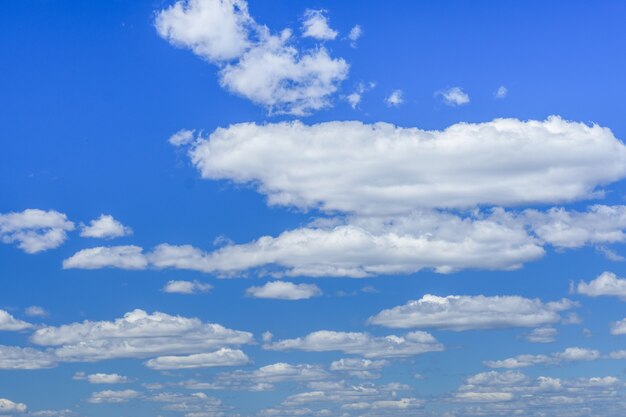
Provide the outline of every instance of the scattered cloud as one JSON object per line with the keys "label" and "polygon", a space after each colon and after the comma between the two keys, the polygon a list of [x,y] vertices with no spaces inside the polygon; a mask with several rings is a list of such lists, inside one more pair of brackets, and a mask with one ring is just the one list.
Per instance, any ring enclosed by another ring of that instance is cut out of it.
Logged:
{"label": "scattered cloud", "polygon": [[274,351],[295,350],[311,351],[315,352],[336,351],[363,356],[367,358],[384,358],[413,356],[429,352],[442,351],[443,347],[431,334],[424,332],[414,332],[408,333],[404,336],[394,336],[376,337],[367,333],[351,332],[340,332],[323,330],[314,332],[302,338],[288,339],[263,345],[265,349]]}
{"label": "scattered cloud", "polygon": [[337,37],[338,33],[337,31],[330,28],[327,16],[325,10],[312,10],[310,9],[305,11],[302,27],[303,37],[309,37],[320,40],[333,40]]}
{"label": "scattered cloud", "polygon": [[237,349],[222,348],[214,352],[201,353],[184,356],[164,356],[151,359],[146,362],[146,367],[156,370],[189,369],[213,367],[232,366],[245,365],[251,361],[245,353]]}
{"label": "scattered cloud", "polygon": [[80,250],[69,258],[63,261],[63,269],[97,269],[109,267],[134,270],[141,269],[145,269],[148,265],[148,261],[142,252],[142,248],[132,245],[127,245],[123,246],[98,247]]}
{"label": "scattered cloud", "polygon": [[397,107],[403,103],[404,101],[404,95],[402,90],[398,89],[393,91],[392,92],[386,99],[385,97],[385,103],[390,107]]}
{"label": "scattered cloud", "polygon": [[410,301],[404,305],[385,310],[370,318],[369,323],[392,328],[433,328],[457,331],[517,327],[534,327],[540,325],[557,322],[561,319],[559,312],[572,308],[576,304],[566,299],[556,302],[544,303],[538,299],[530,299],[517,296],[451,296],[441,297],[428,294],[417,300]]}
{"label": "scattered cloud", "polygon": [[357,108],[361,102],[363,94],[370,90],[374,88],[376,84],[373,82],[367,84],[361,83],[357,84],[355,91],[345,97],[346,100],[354,110]]}
{"label": "scattered cloud", "polygon": [[90,374],[88,375],[83,372],[77,372],[73,377],[74,380],[85,380],[92,384],[121,384],[130,382],[128,378],[115,373],[111,374],[101,373]]}
{"label": "scattered cloud", "polygon": [[43,308],[39,306],[28,306],[24,311],[25,314],[30,317],[44,317],[48,316],[48,312]]}
{"label": "scattered cloud", "polygon": [[169,137],[168,142],[175,147],[187,145],[191,144],[195,139],[195,130],[182,129]]}
{"label": "scattered cloud", "polygon": [[284,281],[275,281],[273,282],[269,282],[262,286],[256,287],[251,287],[246,290],[246,294],[251,297],[258,298],[292,300],[298,300],[307,299],[322,295],[320,288],[313,284],[296,284]]}
{"label": "scattered cloud", "polygon": [[51,352],[37,350],[32,348],[0,345],[0,370],[26,370],[45,369],[55,367],[57,363],[57,359]]}
{"label": "scattered cloud", "polygon": [[4,414],[25,413],[27,410],[27,406],[22,403],[17,403],[7,399],[0,398],[0,413]]}
{"label": "scattered cloud", "polygon": [[124,403],[137,398],[141,396],[140,392],[130,389],[125,390],[105,390],[92,393],[90,399],[89,397],[88,402],[96,404],[105,403]]}
{"label": "scattered cloud", "polygon": [[163,291],[167,293],[189,294],[204,293],[208,292],[214,287],[211,285],[206,283],[202,283],[196,280],[192,281],[176,280],[171,280],[163,287]]}
{"label": "scattered cloud", "polygon": [[19,331],[32,328],[32,324],[26,322],[15,318],[11,314],[4,310],[0,310],[0,331]]}
{"label": "scattered cloud", "polygon": [[586,361],[592,361],[600,358],[599,351],[590,349],[575,347],[568,347],[564,351],[546,355],[520,355],[502,360],[490,361],[485,361],[484,365],[490,368],[517,368],[528,367],[536,365],[557,365],[563,362]]}
{"label": "scattered cloud", "polygon": [[[190,49],[197,55],[219,66],[220,84],[228,90],[266,107],[272,113],[304,115],[331,105],[329,97],[337,91],[339,85],[347,76],[349,67],[345,60],[331,57],[326,49],[321,46],[308,50],[298,50],[291,30],[285,29],[278,34],[273,34],[266,26],[258,24],[249,14],[247,2],[243,0],[180,0],[171,6],[158,12],[155,21],[155,26],[159,35],[175,46]],[[326,40],[336,37],[336,32],[329,28],[325,14],[319,10],[306,12],[304,23],[304,35]]]}
{"label": "scattered cloud", "polygon": [[504,86],[500,86],[496,91],[494,94],[494,98],[497,99],[503,99],[507,97],[508,93],[508,89]]}
{"label": "scattered cloud", "polygon": [[443,102],[445,104],[449,106],[460,106],[464,105],[469,104],[470,98],[468,94],[463,91],[460,87],[452,87],[452,88],[436,91],[435,96],[440,98]]}
{"label": "scattered cloud", "polygon": [[351,29],[348,35],[348,39],[350,40],[350,46],[354,48],[356,48],[357,44],[357,40],[361,38],[362,37],[364,32],[363,31],[362,27],[360,25],[356,25],[351,28]]}
{"label": "scattered cloud", "polygon": [[127,236],[132,234],[132,229],[124,225],[110,215],[101,214],[99,218],[93,220],[87,225],[82,225],[80,236],[83,237],[110,239],[118,237]]}
{"label": "scattered cloud", "polygon": [[534,329],[530,333],[525,336],[526,340],[532,343],[551,343],[555,341],[556,336],[558,332],[555,328],[547,327],[540,328]]}
{"label": "scattered cloud", "polygon": [[611,296],[618,297],[626,301],[626,279],[619,278],[612,272],[605,271],[596,278],[588,283],[581,281],[578,284],[574,289],[576,293],[592,297],[605,296]]}
{"label": "scattered cloud", "polygon": [[74,223],[68,220],[65,214],[52,210],[46,211],[38,209],[27,209],[21,212],[13,212],[4,214],[0,214],[0,240],[6,244],[17,243],[17,246],[25,252],[31,254],[59,247],[67,238],[67,232],[74,229]]}

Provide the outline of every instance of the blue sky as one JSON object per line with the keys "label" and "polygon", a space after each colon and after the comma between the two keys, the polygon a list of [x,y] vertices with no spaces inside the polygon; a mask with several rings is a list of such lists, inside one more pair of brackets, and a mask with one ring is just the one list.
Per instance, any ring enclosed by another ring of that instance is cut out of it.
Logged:
{"label": "blue sky", "polygon": [[0,166],[0,416],[169,417],[268,416],[621,416],[625,407],[626,210],[624,198],[626,171],[626,130],[621,103],[626,86],[624,4],[617,2],[372,2],[201,0],[174,1],[4,2],[0,16],[0,115],[2,146]]}

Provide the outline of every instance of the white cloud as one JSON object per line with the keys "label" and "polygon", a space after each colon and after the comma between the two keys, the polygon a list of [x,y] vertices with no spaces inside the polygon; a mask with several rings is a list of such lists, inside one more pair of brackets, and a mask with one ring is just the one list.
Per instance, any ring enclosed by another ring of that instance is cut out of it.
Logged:
{"label": "white cloud", "polygon": [[67,239],[67,232],[74,229],[74,223],[68,220],[66,215],[53,210],[46,211],[38,209],[27,209],[21,212],[13,212],[5,214],[0,214],[0,240],[5,243],[17,243],[18,247],[27,253],[32,254],[58,247]]}
{"label": "white cloud", "polygon": [[23,413],[27,411],[27,406],[22,403],[17,403],[7,399],[0,398],[0,414],[8,413],[9,414],[19,413]]}
{"label": "white cloud", "polygon": [[460,87],[452,87],[452,88],[441,90],[435,93],[436,96],[440,97],[445,104],[451,106],[459,106],[468,104],[470,102],[470,98],[468,94],[463,91]]}
{"label": "white cloud", "polygon": [[110,215],[101,214],[99,218],[90,221],[90,225],[82,225],[80,236],[85,237],[108,239],[130,235],[132,234],[132,229],[124,225]]}
{"label": "white cloud", "polygon": [[357,40],[361,38],[363,34],[363,30],[361,26],[359,25],[354,25],[356,26],[352,27],[348,35],[348,39],[352,42],[350,42],[351,47],[355,48],[357,44]]}
{"label": "white cloud", "polygon": [[610,329],[611,334],[616,335],[621,335],[626,334],[626,318],[619,321],[612,323],[611,324],[611,331]]}
{"label": "white cloud", "polygon": [[150,314],[142,310],[137,309],[114,321],[87,321],[55,327],[45,327],[36,330],[29,340],[37,345],[55,347],[54,354],[61,361],[94,361],[115,358],[142,358],[164,355],[191,354],[200,353],[232,345],[239,345],[251,343],[253,339],[250,333],[228,329],[218,324],[204,323],[196,318],[189,318],[157,312]]}
{"label": "white cloud", "polygon": [[146,362],[146,366],[152,369],[159,370],[184,369],[230,366],[244,365],[250,362],[250,360],[245,353],[237,349],[222,348],[214,352],[193,354],[186,356],[163,356],[152,359]]}
{"label": "white cloud", "polygon": [[533,329],[533,331],[526,336],[526,340],[533,343],[550,343],[554,342],[558,331],[554,328],[548,327],[543,327],[541,328]]}
{"label": "white cloud", "polygon": [[325,380],[330,375],[318,365],[300,364],[294,365],[280,362],[261,367],[252,371],[237,370],[232,372],[226,372],[220,373],[215,377],[214,382],[208,384],[198,383],[191,384],[188,388],[201,389],[225,389],[239,391],[266,391],[273,390],[276,384],[286,382],[299,382]]}
{"label": "white cloud", "polygon": [[33,327],[32,324],[26,322],[15,318],[11,314],[4,310],[0,310],[0,331],[19,331],[31,328]]}
{"label": "white cloud", "polygon": [[290,282],[280,281],[275,281],[273,282],[269,282],[262,286],[256,287],[251,287],[246,290],[246,294],[251,297],[258,298],[278,299],[287,300],[301,300],[319,296],[323,293],[316,285],[310,284],[295,284]]}
{"label": "white cloud", "polygon": [[43,308],[39,306],[29,306],[24,311],[27,316],[32,317],[44,317],[48,316],[48,312]]}
{"label": "white cloud", "polygon": [[140,392],[130,389],[125,390],[121,390],[117,391],[111,390],[106,390],[92,393],[91,397],[88,400],[88,402],[97,404],[102,403],[124,403],[137,398],[141,396]]}
{"label": "white cloud", "polygon": [[200,282],[196,280],[192,281],[176,280],[172,280],[167,282],[163,289],[164,292],[169,293],[187,294],[204,293],[209,292],[213,287],[212,285]]}
{"label": "white cloud", "polygon": [[86,375],[86,374],[82,372],[77,372],[73,377],[73,379],[78,380],[86,380],[92,384],[120,384],[129,382],[128,378],[115,373],[111,374],[102,373],[98,373]]}
{"label": "white cloud", "polygon": [[[247,2],[243,0],[182,0],[156,14],[155,25],[160,36],[176,46],[190,49],[197,55],[220,66],[220,84],[231,92],[245,97],[268,108],[270,112],[303,115],[328,106],[330,102],[329,96],[336,92],[339,83],[347,77],[348,65],[343,59],[331,58],[326,49],[319,47],[306,51],[301,51],[296,48],[291,31],[286,29],[277,35],[272,34],[267,27],[257,24],[249,14]],[[319,11],[310,13],[305,21],[306,35],[329,38],[335,32],[327,26],[325,16]]]}
{"label": "white cloud", "polygon": [[626,174],[626,147],[607,128],[567,121],[555,116],[542,121],[523,121],[515,119],[499,119],[483,123],[461,123],[453,125],[442,131],[426,131],[414,128],[402,128],[384,123],[369,125],[358,122],[330,122],[308,125],[297,121],[258,125],[253,123],[244,123],[218,129],[206,138],[197,140],[189,153],[192,162],[206,179],[232,181],[236,183],[256,185],[258,191],[268,197],[268,204],[364,215],[401,215],[425,208],[466,208],[481,205],[517,206],[526,204],[566,202],[601,196],[600,186],[623,178]]}
{"label": "white cloud", "polygon": [[374,88],[377,85],[373,82],[369,82],[367,85],[363,83],[357,84],[355,91],[345,97],[346,100],[354,110],[357,108],[361,102],[363,94],[368,91]]}
{"label": "white cloud", "polygon": [[593,280],[588,283],[581,281],[577,284],[576,291],[579,294],[586,295],[591,297],[606,296],[611,296],[618,297],[626,301],[626,279],[618,278],[613,272],[604,272]]}
{"label": "white cloud", "polygon": [[98,247],[80,250],[69,258],[63,261],[63,269],[97,269],[109,267],[124,269],[145,269],[148,265],[148,261],[142,252],[142,248],[132,245],[124,246]]}
{"label": "white cloud", "polygon": [[502,99],[506,97],[508,93],[508,89],[504,86],[500,86],[496,91],[494,94],[494,98],[497,99]]}
{"label": "white cloud", "polygon": [[385,97],[385,103],[390,107],[396,107],[400,105],[404,102],[403,94],[402,90],[398,89],[392,92],[386,99]]}
{"label": "white cloud", "polygon": [[592,361],[600,358],[600,351],[585,348],[573,347],[569,347],[563,351],[550,354],[551,355],[520,355],[502,360],[490,361],[485,361],[484,365],[490,368],[509,368],[507,369],[527,367],[537,365],[556,365],[563,362],[584,361]]}
{"label": "white cloud", "polygon": [[191,144],[195,139],[195,130],[182,129],[169,137],[168,142],[172,145],[176,147]]}
{"label": "white cloud", "polygon": [[404,336],[394,336],[377,337],[366,333],[329,331],[324,330],[314,332],[302,338],[288,339],[264,345],[265,349],[274,351],[295,350],[311,351],[315,352],[336,351],[363,356],[367,358],[404,357],[412,356],[428,352],[441,351],[443,347],[431,334],[424,332],[414,332],[408,333]]}
{"label": "white cloud", "polygon": [[311,37],[320,40],[333,40],[337,37],[338,33],[337,31],[330,28],[325,10],[312,10],[310,9],[305,12],[302,28],[304,38],[305,37]]}
{"label": "white cloud", "polygon": [[330,370],[340,372],[344,372],[351,376],[363,379],[369,379],[378,378],[382,375],[376,373],[389,364],[387,360],[373,360],[357,358],[344,358],[331,362]]}
{"label": "white cloud", "polygon": [[0,345],[0,370],[26,370],[43,369],[55,367],[57,363],[57,360],[52,353],[38,350],[31,348],[26,348],[11,346]]}
{"label": "white cloud", "polygon": [[374,324],[394,328],[434,328],[460,331],[478,329],[484,329],[518,327],[534,327],[540,325],[557,322],[561,319],[559,312],[572,308],[576,305],[568,300],[564,299],[558,302],[543,303],[540,299],[530,299],[517,296],[451,296],[441,297],[428,294],[417,300],[410,301],[404,305],[385,310],[370,318],[368,322]]}

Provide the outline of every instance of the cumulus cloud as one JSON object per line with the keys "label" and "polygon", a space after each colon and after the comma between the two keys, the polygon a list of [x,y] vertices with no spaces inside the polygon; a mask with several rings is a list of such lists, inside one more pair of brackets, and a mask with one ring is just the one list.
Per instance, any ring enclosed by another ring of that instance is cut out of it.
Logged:
{"label": "cumulus cloud", "polygon": [[621,335],[626,334],[626,318],[619,321],[612,323],[611,324],[611,328],[610,330],[612,335]]}
{"label": "cumulus cloud", "polygon": [[533,329],[533,331],[526,335],[526,340],[533,343],[550,343],[554,342],[558,331],[554,328],[548,327],[543,327],[541,328]]}
{"label": "cumulus cloud", "polygon": [[110,215],[103,214],[98,218],[93,220],[87,225],[82,225],[80,236],[85,237],[108,239],[124,236],[132,234],[132,229],[124,225]]}
{"label": "cumulus cloud", "polygon": [[404,102],[404,95],[402,90],[398,89],[393,91],[392,92],[386,99],[385,97],[385,103],[390,107],[396,107],[400,105]]}
{"label": "cumulus cloud", "polygon": [[592,361],[600,358],[600,352],[596,350],[576,347],[569,347],[563,351],[550,354],[551,355],[520,355],[502,360],[488,361],[484,362],[485,366],[492,368],[517,368],[528,367],[536,365],[557,365],[563,362],[586,361]]}
{"label": "cumulus cloud", "polygon": [[497,99],[502,99],[506,97],[508,93],[508,89],[504,86],[500,86],[496,91],[494,94],[494,98]]}
{"label": "cumulus cloud", "polygon": [[385,360],[374,360],[358,358],[343,358],[331,363],[330,370],[340,372],[346,373],[351,376],[363,379],[379,378],[381,375],[377,372],[390,363]]}
{"label": "cumulus cloud", "polygon": [[145,269],[148,265],[148,261],[142,252],[142,248],[132,245],[127,245],[123,246],[98,247],[81,250],[63,261],[63,269],[97,269],[109,267],[134,270],[141,269]]}
{"label": "cumulus cloud", "polygon": [[452,88],[441,90],[436,92],[435,95],[439,97],[446,105],[453,106],[459,106],[468,104],[470,102],[470,98],[468,94],[463,91],[460,87],[452,87]]}
{"label": "cumulus cloud", "polygon": [[32,324],[26,322],[15,318],[11,314],[4,310],[0,310],[0,331],[19,331],[27,329],[32,328]]}
{"label": "cumulus cloud", "polygon": [[46,211],[38,209],[27,209],[21,212],[13,212],[4,214],[0,214],[0,240],[6,244],[14,243],[26,253],[33,254],[60,246],[67,239],[67,232],[74,229],[74,223],[68,220],[65,214],[52,210]]}
{"label": "cumulus cloud", "polygon": [[28,370],[43,369],[55,367],[57,363],[57,359],[52,353],[31,348],[25,348],[21,347],[0,345],[0,369],[5,370]]}
{"label": "cumulus cloud", "polygon": [[559,312],[575,307],[575,303],[565,299],[558,302],[543,303],[540,299],[530,299],[517,296],[450,296],[442,297],[428,294],[417,300],[410,301],[404,305],[385,310],[370,318],[369,323],[392,328],[436,328],[456,331],[516,327],[533,327],[545,324],[557,322],[561,319]]}
{"label": "cumulus cloud", "polygon": [[194,135],[196,131],[187,129],[182,129],[169,137],[168,142],[172,145],[177,147],[180,146],[187,145],[191,143],[196,139]]}
{"label": "cumulus cloud", "polygon": [[373,82],[367,84],[361,83],[357,84],[356,89],[350,94],[345,97],[346,100],[354,110],[357,108],[361,102],[363,94],[368,91],[374,88],[376,84]]}
{"label": "cumulus cloud", "polygon": [[[303,115],[328,106],[330,102],[329,97],[337,91],[339,83],[347,77],[348,65],[343,59],[332,58],[326,49],[320,46],[309,50],[299,50],[290,30],[286,29],[275,35],[265,26],[259,24],[251,17],[245,0],[180,0],[170,7],[157,12],[155,26],[160,36],[175,46],[190,49],[197,55],[219,66],[220,84],[229,91],[247,98],[268,108],[270,112]],[[307,11],[303,27],[305,36],[326,40],[335,38],[337,33],[328,27],[327,20],[322,11]]]}
{"label": "cumulus cloud", "polygon": [[330,28],[327,16],[325,10],[312,10],[310,9],[305,11],[302,27],[303,37],[309,37],[320,40],[333,40],[337,37],[338,33],[337,31]]}
{"label": "cumulus cloud", "polygon": [[361,38],[363,35],[363,30],[361,26],[359,25],[354,25],[356,26],[352,27],[348,35],[348,40],[349,38],[351,47],[355,48],[357,44],[357,40]]}
{"label": "cumulus cloud", "polygon": [[7,399],[0,398],[0,413],[4,414],[5,413],[10,414],[19,413],[23,413],[27,411],[27,406],[22,403],[17,403]]}
{"label": "cumulus cloud", "polygon": [[302,338],[288,339],[263,345],[265,349],[274,351],[295,350],[311,351],[315,352],[336,351],[363,356],[367,358],[405,357],[443,350],[443,346],[430,334],[425,332],[414,332],[408,333],[404,336],[392,336],[377,337],[367,333],[351,332],[340,332],[323,330],[314,332]]}
{"label": "cumulus cloud", "polygon": [[73,377],[73,379],[78,380],[85,380],[92,384],[120,384],[129,382],[128,378],[115,373],[111,374],[101,373],[90,374],[88,375],[82,372],[77,372]]}
{"label": "cumulus cloud", "polygon": [[24,312],[27,316],[32,317],[44,317],[48,316],[48,312],[42,307],[38,306],[30,306],[26,308]]}
{"label": "cumulus cloud", "polygon": [[92,393],[91,397],[88,400],[88,402],[96,404],[105,403],[124,403],[137,398],[141,396],[140,392],[130,389],[125,390],[120,390],[116,391],[112,390],[105,390]]}
{"label": "cumulus cloud", "polygon": [[218,129],[206,138],[197,140],[189,152],[190,159],[204,178],[253,185],[274,205],[367,215],[401,215],[425,208],[466,208],[481,205],[517,206],[526,204],[566,202],[600,196],[602,185],[621,179],[626,175],[626,147],[607,128],[568,121],[554,116],[542,121],[523,121],[515,119],[499,119],[483,123],[461,123],[453,125],[442,131],[427,131],[414,128],[401,128],[384,122],[370,125],[359,122],[330,122],[308,125],[297,121],[258,125],[253,123],[244,123]]}
{"label": "cumulus cloud", "polygon": [[167,282],[163,289],[164,292],[169,293],[187,294],[204,293],[209,292],[213,287],[212,285],[200,282],[196,280],[192,281],[176,280],[172,280]]}
{"label": "cumulus cloud", "polygon": [[260,298],[290,300],[301,300],[319,296],[323,293],[316,285],[310,284],[295,284],[290,282],[280,281],[276,281],[272,282],[269,282],[262,286],[246,288],[246,294],[251,297]]}
{"label": "cumulus cloud", "polygon": [[192,382],[185,385],[189,388],[198,389],[211,389],[220,390],[225,389],[237,391],[267,391],[275,389],[275,384],[287,382],[300,382],[326,380],[330,375],[321,367],[317,365],[303,364],[296,365],[280,362],[261,367],[253,371],[238,370],[231,372],[223,372],[216,375],[213,382],[209,383],[204,383]]}
{"label": "cumulus cloud", "polygon": [[196,318],[189,318],[157,312],[150,314],[142,310],[137,309],[113,321],[87,321],[69,324],[57,327],[51,326],[37,329],[29,339],[36,345],[54,347],[54,355],[61,361],[94,361],[115,358],[143,358],[164,355],[192,354],[215,350],[224,347],[251,343],[253,339],[250,333],[228,329],[218,324],[204,323]]}
{"label": "cumulus cloud", "polygon": [[588,283],[581,280],[575,288],[576,293],[592,297],[605,296],[611,296],[618,297],[626,301],[626,279],[618,278],[615,273],[605,271],[596,278]]}
{"label": "cumulus cloud", "polygon": [[152,369],[159,370],[186,369],[214,367],[230,366],[245,365],[251,361],[244,352],[237,349],[222,348],[214,352],[201,353],[184,356],[163,356],[152,359],[146,362],[146,366]]}

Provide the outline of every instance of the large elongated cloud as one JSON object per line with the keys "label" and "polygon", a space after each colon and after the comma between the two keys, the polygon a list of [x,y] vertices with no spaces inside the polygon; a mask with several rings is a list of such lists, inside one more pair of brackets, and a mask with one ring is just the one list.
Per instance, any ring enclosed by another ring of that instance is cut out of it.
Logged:
{"label": "large elongated cloud", "polygon": [[114,321],[87,321],[55,327],[44,327],[35,331],[30,339],[35,345],[55,347],[54,354],[61,361],[92,361],[116,358],[141,358],[162,355],[192,354],[210,352],[228,346],[234,346],[251,343],[253,339],[250,333],[228,329],[218,324],[204,323],[196,318],[189,318],[157,312],[150,314],[142,310],[135,310]]}
{"label": "large elongated cloud", "polygon": [[309,209],[313,208],[363,215],[390,215],[406,214],[420,208],[465,208],[480,205],[516,206],[526,204],[566,202],[600,196],[601,186],[626,176],[626,147],[607,128],[568,121],[555,116],[542,121],[523,121],[516,119],[499,119],[483,123],[461,123],[453,125],[442,131],[428,131],[415,128],[401,128],[384,122],[370,125],[359,122],[332,122],[309,125],[298,122],[287,122],[261,125],[244,123],[218,129],[206,138],[197,140],[188,153],[203,178],[254,185],[259,192],[267,195],[269,204]]}
{"label": "large elongated cloud", "polygon": [[[314,49],[305,51],[297,49],[291,30],[286,29],[278,34],[272,34],[268,28],[255,22],[249,13],[246,0],[181,0],[156,14],[155,24],[158,34],[175,46],[191,49],[195,54],[219,66],[220,84],[228,90],[266,107],[272,112],[303,115],[330,105],[330,96],[337,91],[339,83],[347,77],[348,65],[343,59],[332,58],[326,49],[320,46]],[[334,32],[326,24],[320,33],[319,19],[305,35],[327,39]],[[324,17],[318,10],[316,16]],[[310,23],[310,11],[306,21]]]}
{"label": "large elongated cloud", "polygon": [[517,296],[452,296],[442,297],[431,295],[425,295],[421,299],[410,301],[404,305],[385,310],[370,318],[369,323],[392,328],[434,328],[458,331],[478,329],[485,329],[519,327],[534,327],[556,322],[561,319],[559,312],[572,308],[576,304],[566,299],[556,302],[544,303],[537,299],[530,299]]}

